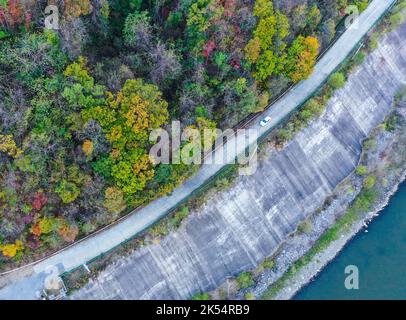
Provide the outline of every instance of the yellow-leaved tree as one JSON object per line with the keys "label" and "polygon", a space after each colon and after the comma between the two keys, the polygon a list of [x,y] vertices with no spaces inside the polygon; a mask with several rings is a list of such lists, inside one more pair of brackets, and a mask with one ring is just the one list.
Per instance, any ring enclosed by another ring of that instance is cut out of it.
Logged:
{"label": "yellow-leaved tree", "polygon": [[18,252],[22,251],[24,248],[22,241],[18,240],[13,244],[14,243],[4,245],[0,245],[0,249],[3,255],[7,257],[12,258],[16,256]]}
{"label": "yellow-leaved tree", "polygon": [[301,36],[297,37],[288,51],[288,56],[286,66],[285,65],[286,74],[292,81],[297,82],[301,80],[305,79],[309,77],[313,71],[316,61],[319,50],[319,44],[317,38],[309,36],[307,37]]}
{"label": "yellow-leaved tree", "polygon": [[23,152],[22,150],[18,148],[14,140],[12,135],[6,135],[0,134],[0,152],[3,152],[10,156],[14,158],[18,158]]}

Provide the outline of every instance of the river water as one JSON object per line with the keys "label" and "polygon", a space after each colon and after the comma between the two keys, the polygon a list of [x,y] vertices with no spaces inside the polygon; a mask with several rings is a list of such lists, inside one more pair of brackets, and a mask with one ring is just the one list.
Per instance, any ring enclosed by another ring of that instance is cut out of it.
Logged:
{"label": "river water", "polygon": [[[299,300],[320,299],[406,299],[406,183],[403,183],[396,194],[392,198],[389,204],[370,225],[367,234],[363,231],[357,235],[335,259],[306,287],[296,295],[295,299]],[[347,290],[344,285],[345,279],[348,275],[344,271],[348,265],[357,266],[359,274],[359,290]]]}

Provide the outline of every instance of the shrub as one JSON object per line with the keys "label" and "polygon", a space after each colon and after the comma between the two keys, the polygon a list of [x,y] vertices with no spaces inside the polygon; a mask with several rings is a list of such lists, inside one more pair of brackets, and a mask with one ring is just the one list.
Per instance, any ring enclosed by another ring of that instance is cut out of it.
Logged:
{"label": "shrub", "polygon": [[336,73],[335,73],[330,77],[329,82],[330,86],[334,89],[338,89],[343,87],[345,84],[345,77],[343,73],[338,72]]}
{"label": "shrub", "polygon": [[368,170],[369,169],[365,166],[360,165],[360,167],[359,165],[356,169],[356,174],[360,176],[363,176],[367,174]]}
{"label": "shrub", "polygon": [[396,95],[396,101],[405,101],[406,99],[406,86],[404,86]]}
{"label": "shrub", "polygon": [[298,227],[298,231],[301,233],[309,233],[313,231],[313,225],[311,221],[309,220],[305,220],[305,221],[301,223]]}
{"label": "shrub", "polygon": [[386,131],[393,132],[398,124],[399,120],[399,118],[396,114],[392,114],[392,115],[388,117],[384,124],[385,128]]}
{"label": "shrub", "polygon": [[367,189],[362,192],[358,197],[353,206],[354,210],[357,212],[365,212],[369,210],[370,210],[372,203],[376,200],[377,194],[377,193],[370,189],[369,190]]}
{"label": "shrub", "polygon": [[243,272],[236,278],[237,282],[238,285],[240,289],[245,289],[254,285],[255,284],[253,278],[252,273],[250,272]]}
{"label": "shrub", "polygon": [[400,12],[399,12],[390,16],[389,21],[390,21],[391,29],[394,29],[401,25],[401,24],[404,20],[404,15]]}
{"label": "shrub", "polygon": [[199,294],[195,294],[192,298],[192,300],[210,300],[210,295],[207,293],[197,293]]}
{"label": "shrub", "polygon": [[372,176],[369,176],[365,179],[363,184],[366,189],[371,189],[375,186],[377,178],[375,176],[371,175]]}
{"label": "shrub", "polygon": [[367,140],[364,143],[364,149],[367,150],[375,149],[377,144],[376,140],[372,138]]}
{"label": "shrub", "polygon": [[361,65],[364,61],[366,57],[366,54],[364,52],[360,51],[354,58],[354,64],[357,65]]}
{"label": "shrub", "polygon": [[256,298],[255,294],[251,292],[249,292],[245,294],[245,299],[248,300],[255,300]]}
{"label": "shrub", "polygon": [[310,100],[306,103],[305,109],[309,110],[312,114],[312,115],[317,116],[321,114],[323,112],[324,108],[324,103],[321,101],[317,99],[314,98]]}
{"label": "shrub", "polygon": [[262,266],[265,269],[270,269],[274,268],[275,264],[275,261],[269,258],[267,258],[263,261]]}
{"label": "shrub", "polygon": [[277,135],[278,140],[282,141],[283,142],[291,140],[293,138],[293,134],[292,130],[286,129],[283,128],[278,131],[278,137]]}
{"label": "shrub", "polygon": [[176,228],[178,228],[181,224],[181,223],[189,214],[189,208],[185,206],[177,212],[176,212],[171,220],[172,225]]}

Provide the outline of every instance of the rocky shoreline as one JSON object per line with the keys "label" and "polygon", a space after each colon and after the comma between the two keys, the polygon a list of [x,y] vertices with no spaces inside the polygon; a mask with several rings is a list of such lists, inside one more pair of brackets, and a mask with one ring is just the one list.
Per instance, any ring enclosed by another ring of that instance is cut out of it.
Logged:
{"label": "rocky shoreline", "polygon": [[[391,198],[396,192],[399,186],[406,178],[406,160],[403,155],[406,145],[406,107],[398,107],[394,112],[401,118],[401,123],[394,132],[390,133],[379,127],[374,131],[373,137],[377,143],[375,150],[366,152],[363,156],[365,162],[371,170],[376,170],[383,166],[386,168],[381,172],[384,176],[385,185],[378,188],[378,200],[374,204],[373,209],[362,215],[346,231],[341,233],[340,238],[330,243],[327,248],[318,253],[304,266],[285,282],[271,299],[284,300],[290,299],[317,276],[319,272],[331,262],[358,233],[367,228],[368,224],[387,206]],[[257,298],[261,298],[266,290],[284,276],[294,262],[301,258],[313,247],[317,240],[329,229],[335,225],[337,220],[343,215],[362,190],[362,179],[354,173],[338,186],[330,202],[309,219],[313,228],[312,232],[304,233],[297,232],[287,239],[273,258],[275,265],[271,270],[254,271],[257,275],[256,286],[238,292],[235,296],[236,299],[243,299],[248,293],[252,294]],[[383,153],[386,159],[380,159]]]}
{"label": "rocky shoreline", "polygon": [[335,241],[325,250],[317,255],[310,264],[309,264],[296,274],[296,276],[290,280],[288,285],[284,289],[279,292],[275,298],[279,300],[285,300],[292,299],[297,293],[314,279],[346,246],[359,232],[362,232],[373,219],[379,216],[379,213],[388,205],[391,198],[397,191],[401,183],[405,181],[406,177],[406,169],[401,178],[395,184],[391,191],[386,194],[385,201],[376,206],[373,211],[370,212],[354,224],[348,232],[342,235],[340,239]]}

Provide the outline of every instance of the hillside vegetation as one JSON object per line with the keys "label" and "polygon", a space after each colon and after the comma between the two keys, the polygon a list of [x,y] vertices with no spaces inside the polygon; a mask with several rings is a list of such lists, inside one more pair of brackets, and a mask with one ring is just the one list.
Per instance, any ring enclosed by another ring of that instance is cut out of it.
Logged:
{"label": "hillside vegetation", "polygon": [[[250,114],[261,111],[279,94],[291,84],[307,78],[311,74],[318,55],[333,39],[349,3],[345,0],[318,1],[246,0],[126,0],[71,0],[48,2],[59,6],[59,30],[44,30],[46,1],[0,0],[0,264],[21,263],[56,249],[113,221],[129,210],[170,192],[196,170],[198,166],[153,164],[148,155],[151,144],[149,137],[151,131],[158,128],[170,129],[171,120],[180,120],[183,128],[227,128],[233,126]],[[368,1],[349,1],[363,10]],[[187,148],[188,140],[180,147]]]}

